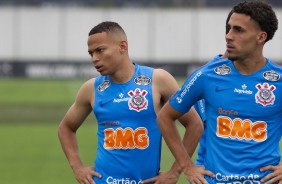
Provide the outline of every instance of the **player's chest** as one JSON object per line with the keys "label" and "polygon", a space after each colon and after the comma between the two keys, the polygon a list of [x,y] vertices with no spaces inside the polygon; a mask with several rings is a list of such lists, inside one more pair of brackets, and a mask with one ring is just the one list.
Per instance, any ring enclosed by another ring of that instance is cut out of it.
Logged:
{"label": "player's chest", "polygon": [[97,94],[96,97],[95,102],[96,100],[96,105],[95,109],[100,112],[109,112],[117,114],[119,114],[130,111],[137,112],[141,112],[148,109],[152,104],[153,103],[152,98],[152,91],[150,86],[132,86],[130,87],[113,87],[108,89],[105,92]]}
{"label": "player's chest", "polygon": [[267,112],[268,111],[271,113],[275,113],[281,109],[282,101],[281,95],[282,89],[281,83],[273,82],[262,80],[261,81],[257,80],[236,80],[220,80],[214,83],[214,85],[210,86],[210,92],[206,94],[207,98],[207,102],[212,105],[217,109],[224,109],[228,110],[237,111],[243,109],[249,113]]}

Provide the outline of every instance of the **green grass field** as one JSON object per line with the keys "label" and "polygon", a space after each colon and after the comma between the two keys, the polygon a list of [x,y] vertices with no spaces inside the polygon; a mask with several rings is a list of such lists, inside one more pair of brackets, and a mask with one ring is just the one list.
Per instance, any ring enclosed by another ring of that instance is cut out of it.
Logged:
{"label": "green grass field", "polygon": [[[72,81],[74,80],[36,80],[14,79],[0,79],[0,143],[1,147],[0,156],[0,177],[1,183],[40,184],[76,184],[76,181],[60,146],[57,135],[57,128],[59,123],[66,111],[73,101],[79,88],[83,82],[82,80]],[[78,138],[81,156],[85,164],[92,165],[95,157],[96,143],[96,126],[94,117],[91,114],[78,132]],[[174,159],[165,144],[163,144],[162,159],[161,170],[167,170],[170,166]],[[186,183],[183,176],[179,179],[179,183]]]}
{"label": "green grass field", "polygon": [[[1,148],[0,155],[0,183],[7,184],[15,183],[26,184],[76,184],[76,181],[60,146],[57,135],[57,128],[59,123],[66,111],[73,101],[79,88],[83,82],[82,80],[72,81],[74,80],[35,80],[13,79],[0,79],[0,144]],[[95,157],[96,143],[96,122],[92,114],[78,131],[78,138],[80,149],[80,153],[84,163],[91,166]],[[161,171],[168,170],[174,160],[165,143],[163,145]],[[186,183],[183,174],[179,180],[180,184]],[[183,80],[178,80],[181,85]]]}

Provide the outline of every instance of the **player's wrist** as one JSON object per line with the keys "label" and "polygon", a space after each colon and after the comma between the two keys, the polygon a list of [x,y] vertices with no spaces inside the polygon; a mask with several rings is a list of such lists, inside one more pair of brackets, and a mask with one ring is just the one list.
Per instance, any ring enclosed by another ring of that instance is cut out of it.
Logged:
{"label": "player's wrist", "polygon": [[194,163],[189,159],[187,159],[186,162],[184,162],[181,166],[181,172],[186,172],[184,171],[194,166]]}
{"label": "player's wrist", "polygon": [[180,165],[175,161],[172,166],[170,170],[172,173],[175,173],[175,175],[180,175],[182,173],[182,169]]}
{"label": "player's wrist", "polygon": [[82,166],[83,168],[83,165],[81,161],[76,161],[78,162],[72,162],[70,163],[70,167],[71,167],[73,171],[79,170]]}

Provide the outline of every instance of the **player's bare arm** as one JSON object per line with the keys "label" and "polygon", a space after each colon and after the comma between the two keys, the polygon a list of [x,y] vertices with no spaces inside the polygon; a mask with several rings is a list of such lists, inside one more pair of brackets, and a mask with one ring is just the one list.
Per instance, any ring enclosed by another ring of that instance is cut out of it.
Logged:
{"label": "player's bare arm", "polygon": [[79,155],[77,142],[76,137],[76,131],[81,125],[92,110],[94,98],[94,91],[93,89],[94,79],[90,79],[82,85],[77,94],[75,101],[69,109],[60,124],[58,131],[59,138],[64,152],[74,173],[76,178],[79,183],[88,183],[93,184],[94,182],[92,176],[100,177],[99,173],[94,172],[93,166],[89,167],[84,166],[81,160]]}
{"label": "player's bare arm", "polygon": [[[193,107],[192,106],[191,110],[179,118],[179,120],[184,127],[185,129],[185,133],[182,140],[187,152],[188,153],[190,157],[192,157],[195,150],[201,137],[203,130],[203,128],[201,120],[199,116]],[[175,161],[169,171],[163,172],[161,173],[156,177],[150,180],[144,180],[148,183],[152,182],[159,183],[169,183],[173,184],[177,183],[177,182],[182,171],[178,163]],[[205,175],[213,176],[213,173],[212,173],[208,171],[206,172],[204,168],[198,168],[198,171],[207,174]]]}
{"label": "player's bare arm", "polygon": [[[183,140],[185,147],[190,156],[192,156],[197,146],[199,140],[202,134],[203,128],[200,117],[199,117],[194,108],[193,107],[190,111],[180,118],[180,121],[184,127],[188,130],[185,134]],[[158,93],[153,93],[160,95],[156,100],[160,100],[159,107],[161,107],[164,103],[168,101],[171,95],[177,91],[179,87],[175,79],[167,72],[158,68],[154,73],[153,84],[154,82],[155,92],[157,88]],[[181,169],[177,162],[174,162],[170,170],[166,172],[161,173],[154,178],[149,179],[144,181],[144,183],[148,183],[152,182],[159,183],[176,183],[178,179],[181,172]],[[156,102],[155,105],[156,107]]]}
{"label": "player's bare arm", "polygon": [[[203,124],[198,114],[194,108],[195,107],[192,107],[189,112],[185,114],[180,118],[180,122],[182,123],[186,130],[183,139],[183,143],[191,159],[199,142],[203,131]],[[215,174],[210,171],[207,170],[206,171],[204,166],[195,166],[197,170],[197,172],[203,174],[201,175],[206,175],[211,177],[215,177]],[[202,126],[199,126],[199,122],[200,124]]]}
{"label": "player's bare arm", "polygon": [[174,92],[178,90],[178,85],[176,81],[171,74],[166,71],[162,69],[155,69],[153,75],[153,89],[154,105],[156,114],[158,114],[158,113],[164,104],[166,102],[167,102],[170,97]]}
{"label": "player's bare arm", "polygon": [[206,183],[208,182],[204,179],[204,175],[211,175],[213,174],[208,171],[202,170],[196,166],[195,166],[190,157],[189,154],[181,140],[181,136],[180,135],[175,124],[175,120],[180,118],[182,115],[181,113],[175,110],[171,107],[169,103],[166,103],[159,113],[158,116],[158,124],[164,138],[169,148],[176,159],[179,166],[184,173],[188,180],[192,183]]}
{"label": "player's bare arm", "polygon": [[[178,90],[178,85],[176,81],[171,74],[170,74],[166,71],[162,69],[156,69],[154,70],[153,79],[153,87],[154,105],[156,114],[158,113],[164,104],[174,92]],[[174,163],[170,170],[165,172],[160,172],[158,176],[144,180],[143,183],[151,183],[153,182],[157,184],[164,183],[170,184],[169,183],[173,184],[177,183],[181,171],[176,163]]]}
{"label": "player's bare arm", "polygon": [[[186,132],[184,136],[184,144],[187,149],[188,153],[190,157],[192,156],[196,148],[202,134],[203,130],[203,126],[201,120],[193,106],[191,110],[179,118],[180,123],[186,128]],[[179,87],[176,81],[171,74],[170,74],[164,70],[158,69],[159,70],[155,70],[154,81],[153,82],[157,89],[159,89],[162,98],[161,99],[161,103],[163,103],[167,102],[172,95],[179,89]]]}
{"label": "player's bare arm", "polygon": [[183,137],[183,143],[185,147],[187,150],[189,156],[192,157],[197,146],[201,137],[203,130],[203,124],[200,117],[194,108],[195,107],[192,107],[189,112],[188,112],[179,118],[179,122],[185,127],[185,133]]}

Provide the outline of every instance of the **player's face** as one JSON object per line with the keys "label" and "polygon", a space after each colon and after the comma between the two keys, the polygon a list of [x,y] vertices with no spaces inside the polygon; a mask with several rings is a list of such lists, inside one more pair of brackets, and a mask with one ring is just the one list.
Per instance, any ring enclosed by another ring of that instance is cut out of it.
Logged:
{"label": "player's face", "polygon": [[104,32],[103,33],[99,33],[91,35],[88,39],[88,51],[90,55],[95,68],[102,75],[110,75],[116,72],[117,69],[119,65],[119,62],[121,59],[120,45],[118,41],[108,34]]}
{"label": "player's face", "polygon": [[261,32],[259,27],[251,18],[251,17],[244,14],[233,13],[231,16],[227,26],[227,30],[226,39],[227,46],[228,58],[232,60],[242,60],[246,59],[254,54],[257,49],[258,43],[258,39]]}

